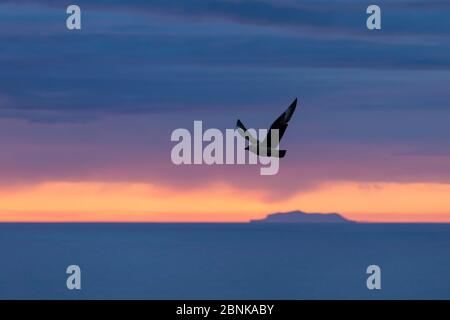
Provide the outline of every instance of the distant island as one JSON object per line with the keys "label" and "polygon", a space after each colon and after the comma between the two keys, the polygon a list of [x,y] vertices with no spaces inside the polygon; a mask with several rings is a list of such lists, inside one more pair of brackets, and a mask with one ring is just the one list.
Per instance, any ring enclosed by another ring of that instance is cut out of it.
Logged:
{"label": "distant island", "polygon": [[257,220],[250,220],[250,223],[355,223],[355,221],[349,220],[337,213],[307,213],[300,211],[291,211],[293,212],[277,213],[269,214],[266,218]]}

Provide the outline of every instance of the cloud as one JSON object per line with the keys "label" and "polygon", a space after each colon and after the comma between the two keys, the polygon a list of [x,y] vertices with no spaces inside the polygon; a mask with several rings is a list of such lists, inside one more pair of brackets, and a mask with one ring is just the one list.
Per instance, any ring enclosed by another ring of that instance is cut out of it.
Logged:
{"label": "cloud", "polygon": [[[364,29],[365,15],[358,1],[335,2],[247,1],[138,1],[122,2],[80,1],[87,11],[82,17],[86,26],[81,33],[68,33],[62,19],[65,14],[60,1],[0,2],[0,19],[11,26],[6,33],[0,30],[0,38],[9,43],[0,53],[0,85],[3,95],[9,99],[0,110],[0,118],[23,118],[36,122],[68,122],[91,121],[112,115],[169,113],[227,109],[238,110],[245,106],[265,109],[282,103],[286,98],[301,95],[315,103],[317,109],[329,99],[321,98],[334,96],[334,103],[344,108],[422,108],[446,108],[446,76],[437,74],[438,70],[447,71],[450,66],[450,42],[430,36],[446,33],[448,20],[440,17],[449,10],[444,2],[435,1],[431,8],[422,8],[414,2],[387,2],[385,22],[389,31],[369,35]],[[386,40],[389,34],[401,34],[400,39]],[[336,27],[339,37],[331,30]],[[366,74],[354,72],[362,69]],[[368,39],[385,39],[381,42]],[[383,96],[382,102],[376,97]],[[364,34],[362,38],[354,34]]]}
{"label": "cloud", "polygon": [[[293,1],[252,1],[212,0],[207,2],[200,0],[174,0],[170,1],[158,0],[107,1],[78,0],[77,4],[84,8],[102,11],[128,11],[140,14],[165,15],[188,19],[207,20],[213,21],[219,19],[247,25],[282,27],[296,29],[318,30],[326,34],[364,37],[368,39],[369,35],[365,29],[366,9],[367,5],[358,1],[306,1],[301,2]],[[450,7],[446,1],[427,1],[426,6],[416,1],[380,1],[376,3],[383,9],[384,19],[384,36],[395,36],[399,34],[407,35],[412,34],[421,35],[450,36],[450,25],[447,18]],[[57,9],[63,5],[58,1],[44,1],[30,0],[22,3],[37,5],[46,5]],[[12,1],[0,1],[0,3],[12,3]]]}
{"label": "cloud", "polygon": [[[95,122],[50,124],[44,123],[29,123],[17,120],[4,119],[0,121],[0,177],[1,184],[6,186],[53,181],[91,181],[152,183],[181,190],[201,187],[207,184],[221,182],[237,188],[265,192],[265,202],[288,197],[301,190],[309,190],[326,181],[431,182],[450,183],[450,163],[446,157],[425,158],[421,156],[399,157],[396,153],[412,150],[420,146],[434,144],[430,152],[441,149],[448,143],[444,138],[439,144],[435,135],[423,135],[415,132],[417,126],[415,122],[404,124],[399,131],[398,123],[404,120],[400,111],[390,122],[371,121],[374,115],[369,114],[359,122],[354,121],[351,112],[339,117],[340,112],[329,111],[328,119],[315,112],[314,108],[301,105],[283,141],[289,155],[280,163],[279,173],[272,177],[260,176],[258,165],[212,166],[185,165],[177,166],[170,161],[170,152],[174,144],[170,140],[171,130],[182,127],[190,129],[197,115],[185,115],[177,117],[168,122],[165,114],[112,117],[107,117]],[[220,114],[215,118],[204,119],[204,128],[226,128],[223,123],[233,126],[236,120],[235,115]],[[449,130],[445,118],[441,116],[442,122],[433,124],[439,135],[444,130]],[[255,124],[253,117],[243,115],[248,126]]]}

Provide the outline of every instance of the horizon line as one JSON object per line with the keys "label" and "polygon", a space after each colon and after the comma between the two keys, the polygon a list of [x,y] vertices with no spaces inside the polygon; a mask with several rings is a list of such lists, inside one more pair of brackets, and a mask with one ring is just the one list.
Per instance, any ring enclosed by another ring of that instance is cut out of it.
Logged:
{"label": "horizon line", "polygon": [[0,221],[0,224],[244,224],[267,225],[315,225],[319,224],[324,225],[337,225],[360,224],[450,224],[450,221],[374,221],[358,221],[350,220],[342,222],[260,222],[262,221],[254,222],[252,220],[246,221],[144,221],[122,221],[118,220],[114,221],[87,221],[89,220],[81,221],[59,221],[55,220],[53,221]]}

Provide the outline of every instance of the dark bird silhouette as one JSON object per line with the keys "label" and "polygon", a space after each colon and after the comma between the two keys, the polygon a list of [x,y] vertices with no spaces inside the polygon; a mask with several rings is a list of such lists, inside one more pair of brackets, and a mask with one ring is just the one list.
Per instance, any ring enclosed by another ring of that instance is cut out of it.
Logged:
{"label": "dark bird silhouette", "polygon": [[[250,144],[245,149],[258,155],[271,157],[270,156],[282,158],[286,155],[286,150],[278,150],[277,148],[279,143],[284,135],[286,130],[288,126],[288,123],[292,117],[297,105],[297,97],[285,111],[274,121],[269,129],[265,139],[261,142],[251,134],[240,120],[237,121],[236,127],[238,131]],[[271,130],[278,130],[278,141],[272,142]]]}

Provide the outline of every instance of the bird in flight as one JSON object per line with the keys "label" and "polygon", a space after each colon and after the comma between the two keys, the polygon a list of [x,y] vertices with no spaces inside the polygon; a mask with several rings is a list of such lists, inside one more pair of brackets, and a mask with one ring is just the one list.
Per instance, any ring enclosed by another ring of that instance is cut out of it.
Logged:
{"label": "bird in flight", "polygon": [[[296,108],[297,104],[297,97],[287,109],[287,110],[280,115],[272,124],[264,140],[261,142],[251,134],[240,120],[237,121],[236,127],[241,136],[243,136],[248,142],[249,140],[249,145],[245,149],[258,155],[263,156],[283,158],[286,154],[286,150],[278,150],[277,147],[283,136],[287,128],[289,120],[290,120]],[[271,134],[272,130],[278,130],[278,139],[272,143],[272,136]]]}

